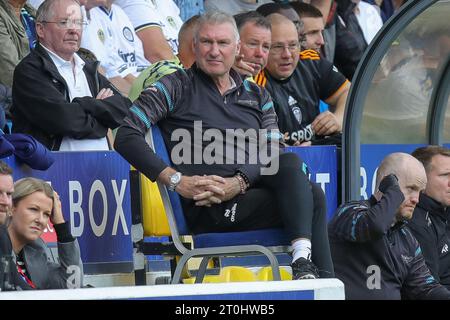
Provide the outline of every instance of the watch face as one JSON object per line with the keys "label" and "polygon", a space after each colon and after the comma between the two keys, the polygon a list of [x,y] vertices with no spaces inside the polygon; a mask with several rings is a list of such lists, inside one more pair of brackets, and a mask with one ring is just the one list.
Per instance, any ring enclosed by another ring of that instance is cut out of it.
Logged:
{"label": "watch face", "polygon": [[182,176],[178,173],[173,174],[170,178],[170,182],[173,184],[175,184],[179,182],[181,177]]}
{"label": "watch face", "polygon": [[180,183],[182,174],[179,172],[177,172],[170,176],[170,183],[169,187],[168,187],[170,191],[175,191],[176,186]]}

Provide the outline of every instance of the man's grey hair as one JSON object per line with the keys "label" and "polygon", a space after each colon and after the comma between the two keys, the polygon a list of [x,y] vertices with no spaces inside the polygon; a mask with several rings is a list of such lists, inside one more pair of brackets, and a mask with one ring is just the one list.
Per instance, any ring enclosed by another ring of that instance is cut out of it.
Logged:
{"label": "man's grey hair", "polygon": [[[64,1],[62,0],[45,0],[39,7],[36,14],[36,21],[37,23],[47,21],[51,21],[53,17],[54,11],[54,5],[59,2]],[[81,11],[81,6],[79,1],[77,0],[70,0],[79,5],[80,5],[80,13]]]}
{"label": "man's grey hair", "polygon": [[237,43],[239,40],[239,33],[234,18],[230,15],[226,13],[219,11],[210,11],[212,12],[207,12],[199,17],[197,25],[195,29],[195,33],[194,40],[196,42],[198,41],[199,31],[205,24],[214,25],[229,23],[233,29],[233,34]]}

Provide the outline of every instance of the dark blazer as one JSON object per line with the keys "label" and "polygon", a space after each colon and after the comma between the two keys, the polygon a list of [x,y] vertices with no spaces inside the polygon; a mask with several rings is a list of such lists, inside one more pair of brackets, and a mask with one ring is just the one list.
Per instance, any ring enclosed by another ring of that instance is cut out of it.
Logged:
{"label": "dark blazer", "polygon": [[[24,258],[26,266],[32,280],[38,289],[60,289],[69,288],[71,284],[82,287],[83,271],[83,267],[81,262],[79,245],[76,239],[72,242],[64,243],[58,243],[58,253],[59,263],[49,261],[47,252],[49,250],[43,240],[39,238],[35,241],[29,244],[24,247]],[[69,277],[80,275],[78,282],[72,282]],[[78,267],[77,271],[74,270]]]}
{"label": "dark blazer", "polygon": [[[77,240],[64,243],[58,242],[58,250],[59,264],[49,260],[49,249],[41,238],[27,245],[23,249],[23,253],[25,265],[31,279],[38,289],[58,289],[71,288],[72,285],[81,287],[83,283],[83,267],[80,255],[80,249]],[[7,255],[12,254],[12,248],[6,226],[0,226],[0,260]],[[25,283],[18,276],[14,265],[12,272],[12,278],[16,285],[24,289],[29,289]],[[80,277],[75,280],[76,276]]]}
{"label": "dark blazer", "polygon": [[432,198],[421,192],[419,202],[415,209],[411,220],[408,225],[417,239],[419,243],[428,266],[433,276],[450,290],[450,254],[449,250],[450,240],[450,236],[447,231],[448,225],[448,216],[450,210]]}
{"label": "dark blazer", "polygon": [[335,269],[336,277],[344,283],[346,299],[383,300],[406,299],[435,299],[450,300],[450,292],[437,281],[431,274],[427,266],[418,242],[404,221],[398,222],[392,226],[396,212],[404,200],[404,196],[398,185],[392,185],[384,191],[383,197],[379,201],[373,196],[368,200],[347,202],[339,206],[328,227],[331,251]]}
{"label": "dark blazer", "polygon": [[[40,44],[18,64],[14,72],[12,96],[14,101],[11,109],[13,120],[13,132],[30,134],[51,150],[59,150],[63,136],[68,136],[75,139],[95,139],[105,137],[109,128],[113,129],[120,126],[131,105],[131,101],[121,95],[107,79],[97,72],[98,63],[86,62],[83,70],[85,74],[93,97],[84,97],[76,98],[70,101],[68,87],[45,49]],[[110,88],[115,92],[114,96],[101,100],[95,98],[102,88]]]}

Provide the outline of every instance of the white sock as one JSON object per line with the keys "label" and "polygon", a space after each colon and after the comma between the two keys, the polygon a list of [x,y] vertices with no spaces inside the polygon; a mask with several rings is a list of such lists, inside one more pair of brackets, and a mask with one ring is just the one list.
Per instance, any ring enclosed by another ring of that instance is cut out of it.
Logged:
{"label": "white sock", "polygon": [[311,241],[308,239],[301,239],[292,243],[293,253],[293,258],[292,260],[293,262],[301,257],[302,257],[308,260],[311,260]]}

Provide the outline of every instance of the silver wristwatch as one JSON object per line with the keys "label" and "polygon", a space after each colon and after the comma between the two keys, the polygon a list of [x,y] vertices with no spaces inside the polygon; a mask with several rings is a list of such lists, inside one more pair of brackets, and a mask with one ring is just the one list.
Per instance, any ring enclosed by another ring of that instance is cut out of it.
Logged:
{"label": "silver wristwatch", "polygon": [[175,191],[175,189],[180,182],[181,180],[182,175],[181,172],[175,172],[175,173],[169,176],[169,182],[168,190],[173,191]]}

